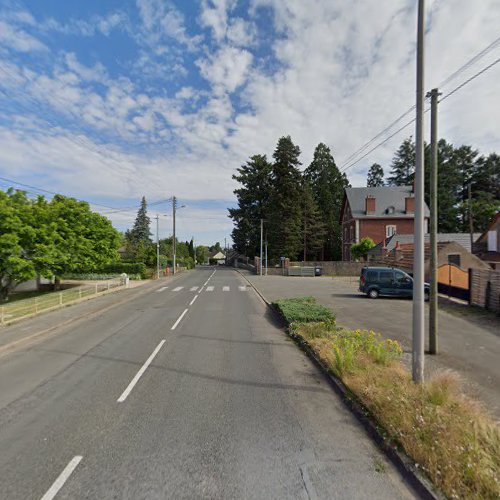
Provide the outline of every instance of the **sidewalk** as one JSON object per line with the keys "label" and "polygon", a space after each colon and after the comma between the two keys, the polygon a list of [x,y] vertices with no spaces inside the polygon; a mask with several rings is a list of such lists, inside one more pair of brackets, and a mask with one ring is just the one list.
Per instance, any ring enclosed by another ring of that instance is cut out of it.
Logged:
{"label": "sidewalk", "polygon": [[[320,303],[330,308],[337,316],[337,325],[349,328],[371,329],[380,333],[385,337],[398,340],[404,348],[404,362],[411,368],[412,328],[412,301],[407,299],[389,298],[369,299],[357,291],[357,284],[335,279],[298,277],[266,276],[260,277],[243,270],[242,273],[250,282],[270,303],[276,299],[303,296],[313,296]],[[425,372],[427,377],[436,371],[450,369],[458,373],[464,381],[465,390],[472,396],[483,401],[488,409],[495,417],[500,419],[500,320],[476,321],[473,311],[469,316],[448,313],[441,309],[438,316],[439,326],[439,354],[435,356],[425,355]],[[428,309],[426,305],[426,321],[428,317]],[[426,344],[429,336],[426,332]]]}

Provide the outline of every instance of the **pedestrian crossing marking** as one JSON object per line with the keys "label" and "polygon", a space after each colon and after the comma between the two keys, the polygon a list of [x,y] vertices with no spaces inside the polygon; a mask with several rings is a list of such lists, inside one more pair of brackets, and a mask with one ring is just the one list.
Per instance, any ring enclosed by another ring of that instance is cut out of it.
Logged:
{"label": "pedestrian crossing marking", "polygon": [[190,288],[190,291],[197,291],[199,287],[198,286],[194,286]]}
{"label": "pedestrian crossing marking", "polygon": [[239,291],[246,291],[246,287],[244,284],[243,286],[239,286]]}
{"label": "pedestrian crossing marking", "polygon": [[207,286],[206,291],[209,292],[214,291],[214,286]]}
{"label": "pedestrian crossing marking", "polygon": [[167,289],[168,287],[169,286],[165,286],[163,287],[159,288],[161,289],[156,290],[156,292],[161,292]]}
{"label": "pedestrian crossing marking", "polygon": [[172,290],[175,292],[182,290],[184,287],[182,286],[180,286],[175,288]]}
{"label": "pedestrian crossing marking", "polygon": [[223,291],[225,292],[230,291],[230,287],[228,286],[223,286]]}

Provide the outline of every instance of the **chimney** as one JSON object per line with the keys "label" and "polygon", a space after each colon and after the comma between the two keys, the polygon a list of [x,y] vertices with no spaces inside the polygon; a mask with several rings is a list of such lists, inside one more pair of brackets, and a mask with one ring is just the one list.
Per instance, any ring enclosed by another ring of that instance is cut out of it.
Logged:
{"label": "chimney", "polygon": [[408,214],[413,214],[414,212],[414,204],[415,198],[412,196],[407,196],[405,199],[405,212]]}
{"label": "chimney", "polygon": [[372,195],[368,195],[366,198],[365,203],[366,215],[371,215],[375,214],[376,200]]}

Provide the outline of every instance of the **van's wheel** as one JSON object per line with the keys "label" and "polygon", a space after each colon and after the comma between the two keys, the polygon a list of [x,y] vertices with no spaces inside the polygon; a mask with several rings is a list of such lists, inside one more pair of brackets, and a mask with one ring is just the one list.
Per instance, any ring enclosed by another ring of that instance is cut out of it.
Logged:
{"label": "van's wheel", "polygon": [[378,298],[379,294],[378,290],[376,289],[372,289],[368,292],[368,296],[373,299],[374,299]]}
{"label": "van's wheel", "polygon": [[424,293],[424,300],[425,302],[429,302],[430,298],[430,293],[426,291]]}

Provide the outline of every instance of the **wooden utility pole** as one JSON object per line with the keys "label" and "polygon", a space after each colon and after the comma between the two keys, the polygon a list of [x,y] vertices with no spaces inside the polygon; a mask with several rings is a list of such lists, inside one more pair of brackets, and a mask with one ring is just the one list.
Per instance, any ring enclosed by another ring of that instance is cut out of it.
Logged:
{"label": "wooden utility pole", "polygon": [[437,265],[437,255],[438,247],[437,243],[438,221],[437,215],[438,211],[437,186],[438,180],[438,137],[437,126],[438,98],[440,94],[436,88],[426,95],[431,98],[431,159],[430,182],[430,289],[429,332],[429,354],[438,354],[438,288]]}
{"label": "wooden utility pole", "polygon": [[473,253],[473,240],[474,224],[473,215],[472,204],[472,200],[471,183],[469,183],[468,186],[468,213],[469,225],[470,239],[471,253]]}
{"label": "wooden utility pole", "polygon": [[172,197],[173,220],[173,240],[172,244],[173,254],[173,274],[177,273],[176,272],[176,208],[177,200],[175,196]]}

